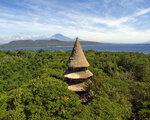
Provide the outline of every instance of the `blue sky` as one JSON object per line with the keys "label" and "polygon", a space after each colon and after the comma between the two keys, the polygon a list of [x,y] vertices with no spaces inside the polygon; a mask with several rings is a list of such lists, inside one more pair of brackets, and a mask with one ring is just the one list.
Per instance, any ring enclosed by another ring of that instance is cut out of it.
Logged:
{"label": "blue sky", "polygon": [[141,43],[146,41],[150,41],[150,0],[0,0],[0,43],[5,43],[16,39],[28,39],[45,38],[57,33],[61,33],[69,37],[74,38],[77,36],[82,39],[103,42],[126,43]]}

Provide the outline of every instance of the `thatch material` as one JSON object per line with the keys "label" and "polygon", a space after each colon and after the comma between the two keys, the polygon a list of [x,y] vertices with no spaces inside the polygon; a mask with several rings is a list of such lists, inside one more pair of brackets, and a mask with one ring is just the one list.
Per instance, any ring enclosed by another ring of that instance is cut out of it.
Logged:
{"label": "thatch material", "polygon": [[71,55],[68,62],[68,67],[76,68],[83,67],[88,67],[89,65],[89,64],[84,54],[79,41],[78,38],[77,38],[74,45]]}
{"label": "thatch material", "polygon": [[86,91],[87,90],[87,86],[91,83],[91,80],[86,80],[88,81],[77,84],[68,86],[68,89],[72,91],[77,92]]}
{"label": "thatch material", "polygon": [[68,89],[75,92],[80,92],[84,91],[83,92],[87,90],[88,86],[91,82],[92,81],[88,79],[92,76],[94,75],[88,70],[87,71],[87,67],[89,67],[89,64],[86,58],[82,49],[79,41],[78,38],[77,38],[74,45],[71,55],[69,58],[68,63],[68,69],[66,71],[64,76],[67,83],[69,84]]}
{"label": "thatch material", "polygon": [[72,79],[85,79],[90,77],[94,75],[88,70],[85,71],[75,72],[64,75],[65,78]]}

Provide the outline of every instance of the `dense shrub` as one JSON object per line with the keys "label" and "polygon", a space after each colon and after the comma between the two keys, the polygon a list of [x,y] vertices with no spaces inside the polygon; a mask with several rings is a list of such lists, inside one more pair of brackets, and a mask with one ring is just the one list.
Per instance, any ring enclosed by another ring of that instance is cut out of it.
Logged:
{"label": "dense shrub", "polygon": [[76,115],[80,113],[81,108],[81,104],[79,98],[76,94],[72,92],[67,89],[67,84],[59,80],[52,78],[48,78],[46,79],[38,79],[32,80],[27,84],[23,85],[20,87],[12,91],[9,91],[5,96],[0,98],[0,103],[3,103],[0,108],[0,118],[3,119],[15,120],[26,119],[30,119],[34,120],[41,119],[67,119],[72,118]]}
{"label": "dense shrub", "polygon": [[93,92],[92,100],[86,104],[82,104],[79,99],[79,96],[73,92],[67,90],[67,84],[63,80],[63,75],[65,70],[67,66],[67,61],[71,51],[45,51],[41,50],[39,51],[0,51],[0,120],[43,120],[56,119],[60,120],[64,119],[75,120],[131,120],[148,120],[150,117],[150,61],[150,55],[146,55],[141,53],[128,53],[122,52],[118,53],[114,52],[97,52],[90,50],[85,53],[87,58],[91,65],[89,69],[93,72],[94,76],[92,78],[93,83],[90,87],[92,94]]}

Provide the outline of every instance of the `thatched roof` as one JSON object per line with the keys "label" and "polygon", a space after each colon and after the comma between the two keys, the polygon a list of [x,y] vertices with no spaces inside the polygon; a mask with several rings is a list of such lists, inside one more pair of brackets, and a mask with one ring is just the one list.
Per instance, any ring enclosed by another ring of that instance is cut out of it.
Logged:
{"label": "thatched roof", "polygon": [[82,49],[79,41],[78,38],[77,38],[74,45],[71,55],[68,62],[68,67],[76,68],[81,67],[88,67],[89,65],[89,64],[86,58]]}
{"label": "thatched roof", "polygon": [[74,79],[83,79],[88,78],[94,75],[88,70],[84,70],[86,71],[75,72],[64,75],[65,78]]}
{"label": "thatched roof", "polygon": [[73,85],[68,86],[68,89],[72,91],[78,92],[82,91],[86,91],[87,90],[87,86],[91,83],[91,80],[88,80],[85,82]]}

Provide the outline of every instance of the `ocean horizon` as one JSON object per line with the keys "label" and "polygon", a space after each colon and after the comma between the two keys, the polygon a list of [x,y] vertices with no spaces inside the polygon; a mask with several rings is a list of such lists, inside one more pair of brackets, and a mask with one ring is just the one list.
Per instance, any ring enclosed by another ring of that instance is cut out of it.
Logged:
{"label": "ocean horizon", "polygon": [[[150,54],[150,44],[102,44],[100,45],[82,45],[82,46],[85,51],[87,50],[102,51],[118,52],[137,52],[146,54]],[[0,50],[65,50],[63,51],[71,50],[73,46],[49,46],[47,47],[25,47],[9,48],[0,48]]]}

